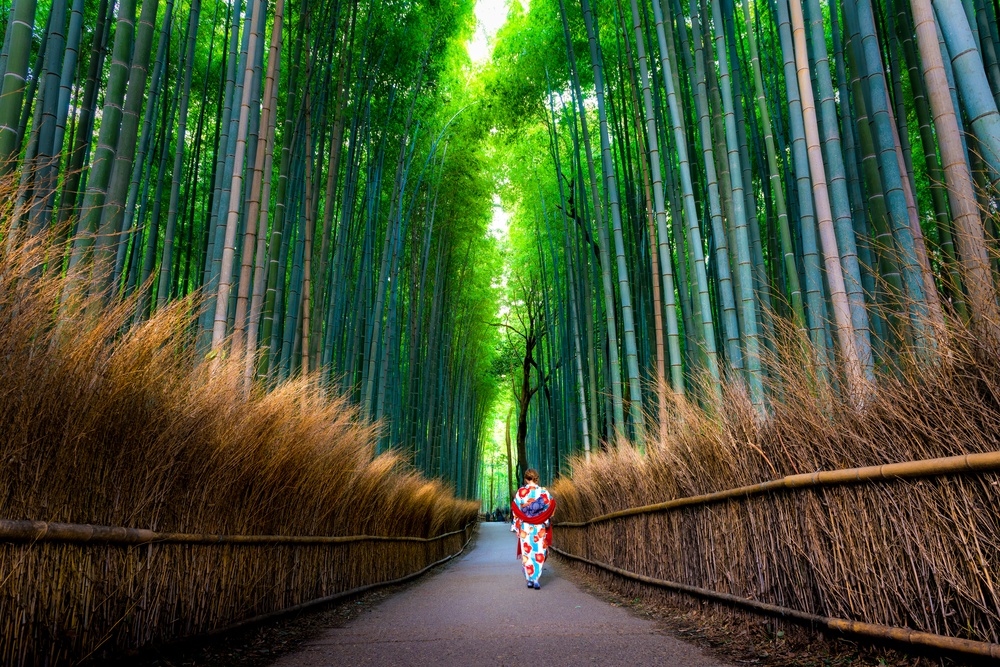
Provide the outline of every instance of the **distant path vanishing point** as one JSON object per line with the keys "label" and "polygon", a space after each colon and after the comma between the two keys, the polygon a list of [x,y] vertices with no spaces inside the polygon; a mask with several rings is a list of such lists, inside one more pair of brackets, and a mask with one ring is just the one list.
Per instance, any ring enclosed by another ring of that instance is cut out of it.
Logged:
{"label": "distant path vanishing point", "polygon": [[273,667],[330,667],[344,665],[419,665],[423,667],[470,665],[477,667],[492,665],[662,665],[670,667],[722,667],[722,663],[693,645],[659,632],[652,621],[642,619],[585,592],[547,565],[538,591],[527,589],[514,553],[514,537],[503,523],[483,523],[474,549],[417,585],[389,599],[342,627],[327,629],[296,652],[280,658]]}

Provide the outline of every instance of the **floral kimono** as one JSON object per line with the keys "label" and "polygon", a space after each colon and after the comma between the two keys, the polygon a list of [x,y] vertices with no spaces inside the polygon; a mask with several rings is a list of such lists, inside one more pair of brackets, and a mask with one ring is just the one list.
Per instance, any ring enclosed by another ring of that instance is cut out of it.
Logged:
{"label": "floral kimono", "polygon": [[555,508],[555,500],[545,488],[529,482],[525,487],[519,488],[511,504],[513,519],[512,531],[518,532],[518,554],[521,558],[524,574],[529,586],[537,587],[537,582],[542,570],[551,541],[551,526],[550,519]]}

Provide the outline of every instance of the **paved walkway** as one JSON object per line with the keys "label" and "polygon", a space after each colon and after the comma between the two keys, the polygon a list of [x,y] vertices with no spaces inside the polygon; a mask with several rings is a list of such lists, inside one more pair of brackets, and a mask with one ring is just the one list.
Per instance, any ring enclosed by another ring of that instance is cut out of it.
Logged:
{"label": "paved walkway", "polygon": [[281,658],[273,667],[329,667],[341,665],[418,665],[425,667],[444,665],[537,665],[541,666],[612,665],[663,665],[671,667],[722,667],[720,662],[692,645],[658,632],[653,622],[632,616],[629,612],[586,593],[547,564],[541,579],[541,591],[527,589],[514,554],[514,537],[503,523],[484,523],[473,549],[405,592],[391,598],[344,626],[328,629],[297,652]]}

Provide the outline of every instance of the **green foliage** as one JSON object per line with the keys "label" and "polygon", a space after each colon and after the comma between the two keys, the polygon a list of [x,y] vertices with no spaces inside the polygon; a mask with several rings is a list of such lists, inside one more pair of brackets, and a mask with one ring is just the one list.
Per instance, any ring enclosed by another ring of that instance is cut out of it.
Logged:
{"label": "green foliage", "polygon": [[486,104],[490,110],[494,128],[502,134],[516,133],[543,119],[546,112],[544,101],[547,87],[546,76],[555,82],[566,82],[566,54],[557,4],[551,0],[536,0],[530,3],[530,10],[526,13],[518,1],[512,2],[507,21],[498,33],[491,63],[484,72]]}

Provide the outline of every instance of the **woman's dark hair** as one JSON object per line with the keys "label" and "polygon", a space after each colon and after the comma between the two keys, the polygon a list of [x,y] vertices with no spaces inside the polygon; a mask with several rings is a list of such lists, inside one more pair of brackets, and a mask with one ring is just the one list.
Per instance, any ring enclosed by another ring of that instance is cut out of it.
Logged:
{"label": "woman's dark hair", "polygon": [[540,483],[540,479],[538,471],[534,469],[527,469],[524,474],[524,478],[525,484],[532,482],[536,484]]}

